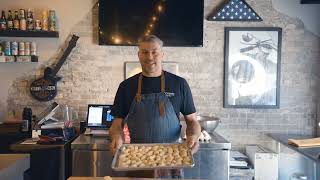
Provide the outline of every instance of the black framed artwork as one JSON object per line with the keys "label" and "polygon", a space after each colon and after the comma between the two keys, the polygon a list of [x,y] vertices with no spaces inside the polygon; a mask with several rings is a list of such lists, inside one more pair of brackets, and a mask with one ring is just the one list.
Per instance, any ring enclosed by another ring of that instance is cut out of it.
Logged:
{"label": "black framed artwork", "polygon": [[277,27],[225,27],[225,57],[224,80],[224,108],[279,108],[280,84],[280,73],[282,29]]}

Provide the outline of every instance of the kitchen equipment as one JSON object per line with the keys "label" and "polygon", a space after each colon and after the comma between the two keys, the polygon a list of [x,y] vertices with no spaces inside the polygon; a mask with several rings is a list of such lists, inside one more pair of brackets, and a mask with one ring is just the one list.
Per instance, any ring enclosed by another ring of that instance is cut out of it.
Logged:
{"label": "kitchen equipment", "polygon": [[197,115],[197,119],[200,124],[202,128],[203,129],[210,133],[211,132],[212,132],[216,129],[220,122],[221,122],[219,118],[211,116],[207,116]]}
{"label": "kitchen equipment", "polygon": [[276,153],[270,150],[259,145],[247,145],[246,148],[246,154],[249,158],[254,167],[254,174],[255,178],[253,179],[262,180],[278,180],[279,168],[279,155]]}

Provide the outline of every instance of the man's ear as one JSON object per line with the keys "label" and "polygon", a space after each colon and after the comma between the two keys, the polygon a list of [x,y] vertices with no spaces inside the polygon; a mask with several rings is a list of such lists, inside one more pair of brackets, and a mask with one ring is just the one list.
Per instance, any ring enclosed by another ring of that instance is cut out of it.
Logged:
{"label": "man's ear", "polygon": [[140,51],[139,52],[138,50],[137,55],[140,60]]}
{"label": "man's ear", "polygon": [[165,54],[162,50],[161,54],[162,52],[161,57],[162,55],[162,62],[164,59]]}

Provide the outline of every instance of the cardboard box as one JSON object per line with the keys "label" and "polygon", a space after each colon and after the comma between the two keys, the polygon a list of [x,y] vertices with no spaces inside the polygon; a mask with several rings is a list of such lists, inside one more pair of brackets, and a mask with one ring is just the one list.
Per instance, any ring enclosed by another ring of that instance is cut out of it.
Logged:
{"label": "cardboard box", "polygon": [[246,153],[254,167],[255,180],[278,180],[278,161],[279,157],[278,154],[270,150],[258,145],[249,145],[247,146],[246,147]]}

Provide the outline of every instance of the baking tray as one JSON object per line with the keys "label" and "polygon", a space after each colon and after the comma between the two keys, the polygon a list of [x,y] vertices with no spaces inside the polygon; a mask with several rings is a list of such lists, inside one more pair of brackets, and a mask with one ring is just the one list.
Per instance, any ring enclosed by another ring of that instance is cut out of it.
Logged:
{"label": "baking tray", "polygon": [[116,152],[115,156],[113,157],[112,164],[111,166],[113,170],[118,171],[126,171],[145,170],[166,169],[173,169],[186,168],[190,168],[194,166],[194,159],[190,149],[189,148],[187,152],[189,157],[191,157],[191,162],[190,164],[186,164],[170,166],[153,166],[135,167],[119,167],[119,156],[123,153],[123,149],[126,147],[133,146],[146,146],[150,147],[155,146],[166,146],[181,145],[181,143],[149,143],[147,144],[123,144]]}

